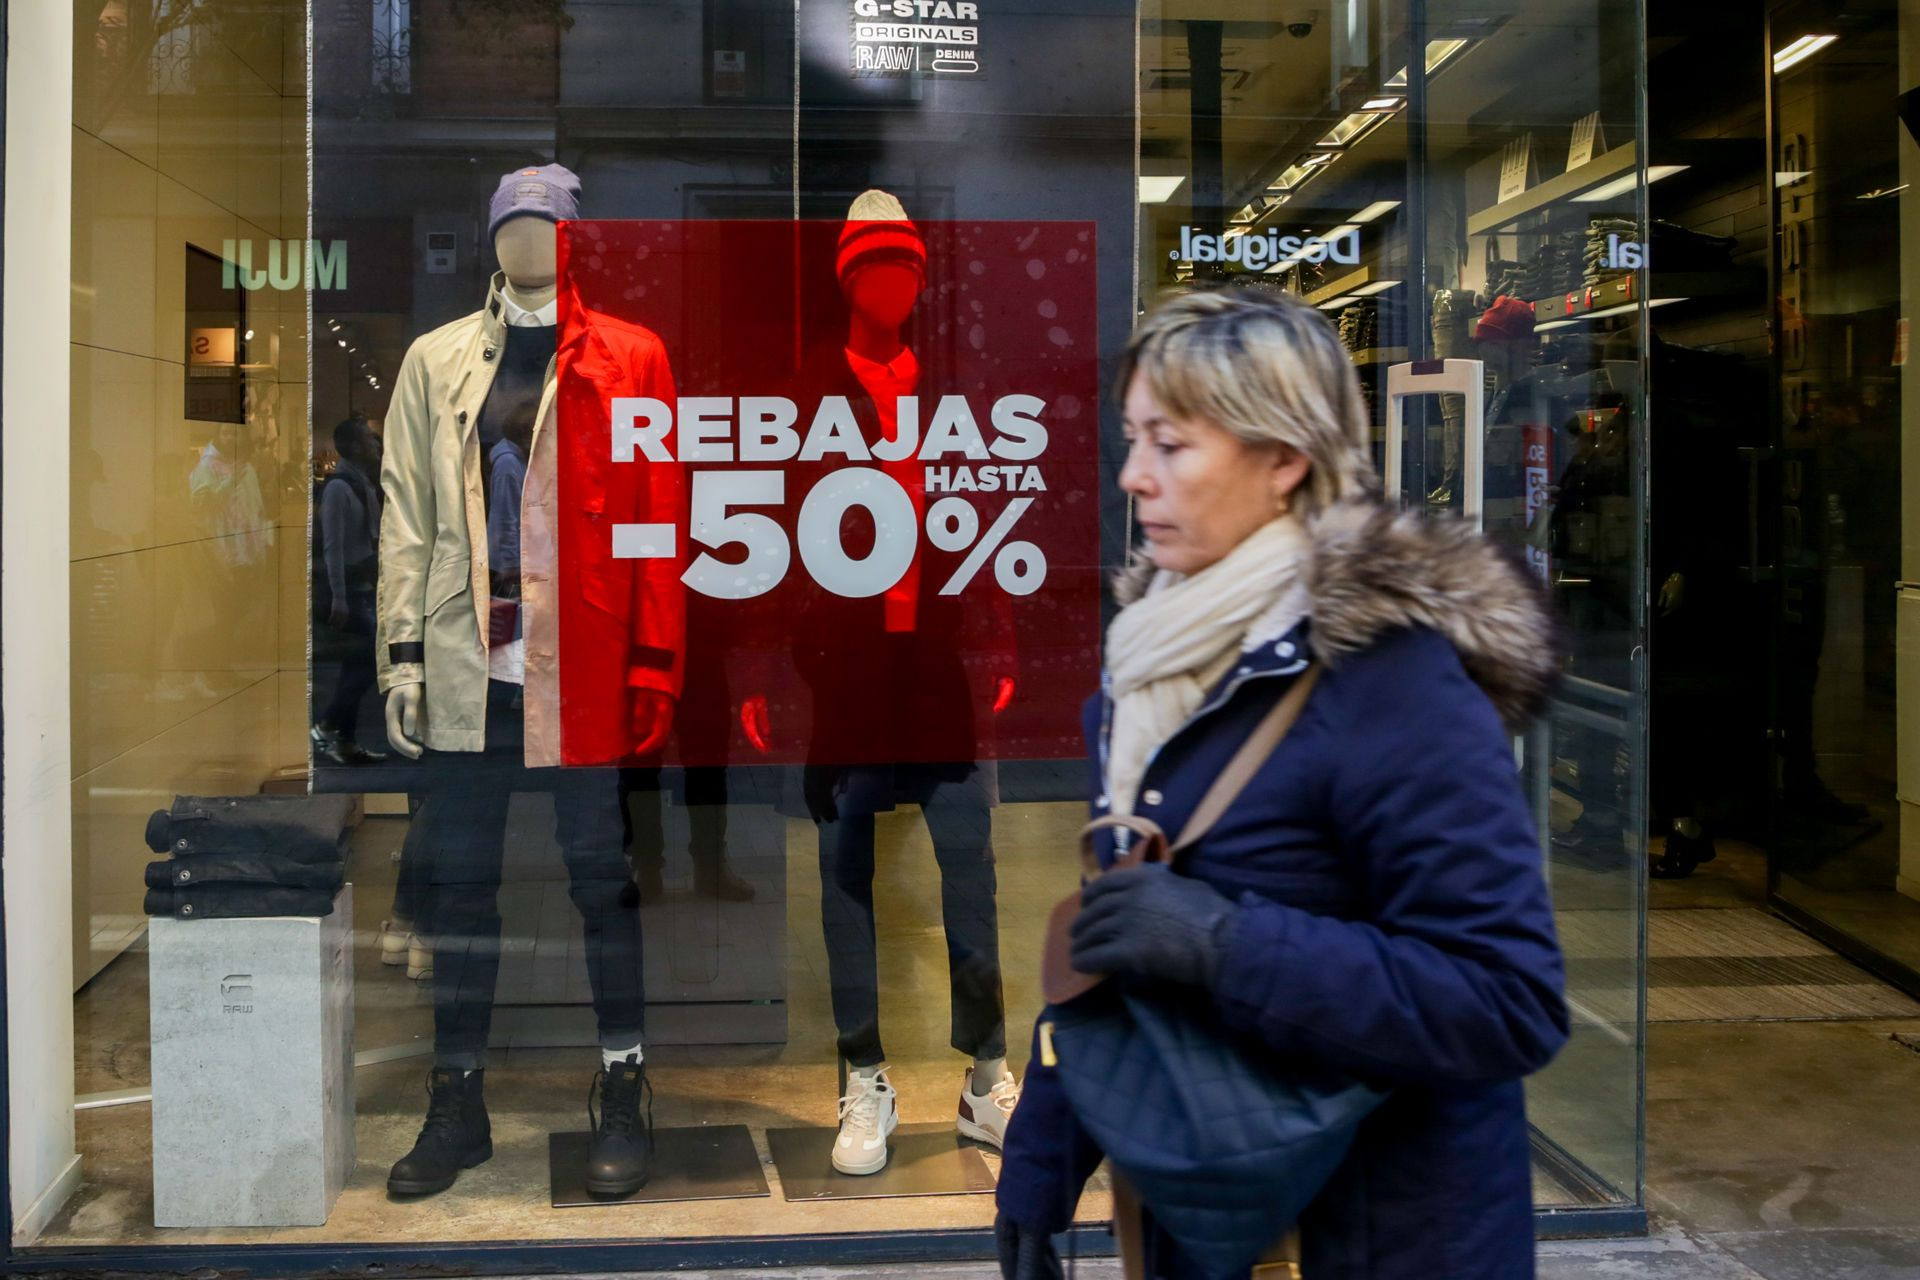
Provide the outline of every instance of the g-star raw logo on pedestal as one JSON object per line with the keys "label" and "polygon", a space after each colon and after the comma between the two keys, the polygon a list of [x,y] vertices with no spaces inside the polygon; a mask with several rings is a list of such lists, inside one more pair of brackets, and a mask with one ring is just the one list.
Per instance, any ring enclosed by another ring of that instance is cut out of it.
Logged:
{"label": "g-star raw logo on pedestal", "polygon": [[223,1015],[244,1015],[253,1013],[253,977],[249,974],[230,974],[220,980]]}
{"label": "g-star raw logo on pedestal", "polygon": [[1235,263],[1250,271],[1258,271],[1278,262],[1293,260],[1311,263],[1332,262],[1351,265],[1359,262],[1359,232],[1357,228],[1343,231],[1333,237],[1282,235],[1270,228],[1266,232],[1216,236],[1197,231],[1192,226],[1182,226],[1180,248],[1168,254],[1172,260],[1199,263]]}

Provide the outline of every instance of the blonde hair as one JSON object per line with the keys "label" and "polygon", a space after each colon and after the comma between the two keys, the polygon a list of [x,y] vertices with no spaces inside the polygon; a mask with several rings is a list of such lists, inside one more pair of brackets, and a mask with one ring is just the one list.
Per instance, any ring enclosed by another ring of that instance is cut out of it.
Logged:
{"label": "blonde hair", "polygon": [[1165,294],[1140,321],[1127,344],[1118,368],[1117,394],[1123,398],[1137,373],[1155,399],[1171,416],[1209,421],[1250,444],[1283,444],[1303,454],[1311,464],[1307,477],[1293,498],[1293,511],[1308,519],[1344,497],[1378,492],[1370,451],[1370,416],[1353,366],[1334,330],[1321,313],[1291,295],[1240,287]]}

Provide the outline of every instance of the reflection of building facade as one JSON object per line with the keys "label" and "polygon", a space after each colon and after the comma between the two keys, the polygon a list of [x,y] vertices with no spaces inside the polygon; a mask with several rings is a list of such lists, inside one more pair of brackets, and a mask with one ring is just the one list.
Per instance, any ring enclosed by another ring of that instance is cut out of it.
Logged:
{"label": "reflection of building facade", "polygon": [[[1019,1077],[1035,1008],[1041,909],[1071,885],[1073,838],[1086,800],[1076,744],[1037,709],[1090,693],[1099,627],[1048,592],[1005,589],[985,551],[942,593],[1010,497],[913,487],[919,457],[873,464],[910,494],[909,536],[945,495],[986,516],[864,611],[819,596],[685,591],[665,755],[606,752],[592,802],[527,781],[524,758],[437,795],[383,733],[389,691],[368,689],[403,361],[421,338],[489,304],[500,177],[553,163],[579,175],[584,217],[647,233],[752,222],[784,258],[659,255],[621,321],[665,334],[678,394],[795,396],[803,374],[857,403],[863,448],[899,438],[886,390],[1105,371],[1140,307],[1162,287],[1206,283],[1288,290],[1328,314],[1372,401],[1377,458],[1407,505],[1482,522],[1538,576],[1566,625],[1571,657],[1545,721],[1515,744],[1570,956],[1574,1039],[1527,1087],[1542,1223],[1630,1232],[1644,1220],[1641,1070],[1645,1017],[1786,1016],[1783,1005],[1647,988],[1643,874],[1691,906],[1733,880],[1828,945],[1920,992],[1903,438],[1913,413],[1907,333],[1917,127],[1902,54],[1920,8],[1721,13],[1710,24],[1662,1],[1328,6],[985,2],[949,56],[830,0],[78,0],[10,8],[11,80],[64,112],[8,118],[6,685],[11,1185],[21,1246],[246,1248],[221,1224],[161,1230],[141,1207],[164,1169],[218,1175],[211,1154],[153,1150],[140,852],[149,811],[178,796],[353,794],[354,974],[325,1005],[353,1040],[360,1162],[332,1212],[275,1240],[487,1266],[493,1241],[635,1240],[621,1265],[733,1257],[991,1256],[990,1162],[953,1144],[962,1069]],[[639,920],[614,963],[645,972],[645,1058],[663,1171],[697,1127],[736,1128],[744,1181],[682,1188],[674,1207],[568,1216],[546,1159],[590,1124],[572,1095],[610,1049],[605,954],[589,956],[594,892]],[[423,1229],[420,1209],[386,1201],[436,1024],[468,985],[491,993],[498,1155]],[[920,261],[892,348],[847,356],[849,283],[830,262],[855,205],[874,191],[957,247],[972,227],[1082,228],[1023,248]],[[1118,413],[1100,389],[1051,398],[1099,454],[1072,495],[1047,479],[1030,542],[1071,524],[1050,584],[1091,585],[1125,559]],[[476,336],[474,364],[432,387],[453,458],[434,500],[542,492],[532,412],[468,476],[460,437],[501,362]],[[876,1068],[880,1023],[904,1122],[880,1177],[905,1179],[857,1200],[824,1167],[849,1069]],[[501,938],[483,982],[440,960],[422,906],[424,848],[470,918],[447,936]],[[417,564],[423,620],[459,593],[474,547],[453,527]],[[520,390],[565,396],[566,304]],[[68,422],[65,449],[27,450],[24,423]],[[1080,1208],[1083,1247],[1102,1249],[1104,1186]],[[672,519],[681,558],[734,554]],[[793,510],[763,505],[785,546],[801,538]],[[1859,996],[1861,1017],[1906,1009],[1891,991]],[[876,518],[839,544],[864,556],[884,531]],[[1019,342],[985,331],[1017,297]]]}

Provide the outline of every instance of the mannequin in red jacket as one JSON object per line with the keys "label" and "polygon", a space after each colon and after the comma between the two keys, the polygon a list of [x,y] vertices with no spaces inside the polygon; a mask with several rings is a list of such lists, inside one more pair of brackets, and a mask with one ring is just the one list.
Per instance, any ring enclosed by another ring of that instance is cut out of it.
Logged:
{"label": "mannequin in red jacket", "polygon": [[[1005,653],[995,701],[1011,697],[1011,646],[981,642],[1010,634],[1001,605],[982,592],[969,599],[943,595],[918,549],[898,581],[876,596],[850,599],[816,587],[795,618],[795,662],[812,695],[813,716],[801,782],[807,810],[818,825],[823,921],[838,1047],[847,1075],[832,1163],[843,1174],[873,1174],[884,1168],[898,1112],[882,1048],[874,890],[877,857],[875,815],[902,805],[916,805],[928,830],[940,870],[942,917],[950,968],[951,1045],[970,1060],[958,1095],[957,1128],[962,1135],[997,1147],[1020,1088],[1007,1067],[991,825],[998,775],[983,744],[985,718],[972,693],[966,661],[983,650]],[[953,385],[947,370],[923,360],[907,341],[907,325],[925,287],[928,250],[897,198],[872,190],[855,200],[839,239],[836,272],[848,312],[844,339],[807,355],[797,397],[805,406],[842,396],[870,447],[900,438],[902,397],[928,399]],[[918,525],[925,511],[925,464],[913,458],[892,461],[882,449],[872,464],[908,493]],[[855,558],[880,531],[850,516],[839,531],[843,546]]]}

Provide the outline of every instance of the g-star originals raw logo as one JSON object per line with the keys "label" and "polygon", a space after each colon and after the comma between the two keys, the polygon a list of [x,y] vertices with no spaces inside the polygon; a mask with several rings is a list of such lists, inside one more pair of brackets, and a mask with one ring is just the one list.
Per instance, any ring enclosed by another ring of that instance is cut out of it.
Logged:
{"label": "g-star originals raw logo", "polygon": [[979,5],[968,0],[851,0],[851,69],[858,77],[918,77],[977,76],[981,69],[979,58]]}
{"label": "g-star originals raw logo", "polygon": [[1255,233],[1215,236],[1199,232],[1190,226],[1182,226],[1180,248],[1169,255],[1172,260],[1199,263],[1234,263],[1250,271],[1259,271],[1282,261],[1329,262],[1352,265],[1359,262],[1359,230],[1355,228],[1343,231],[1333,237],[1282,235],[1270,227],[1264,234]]}

